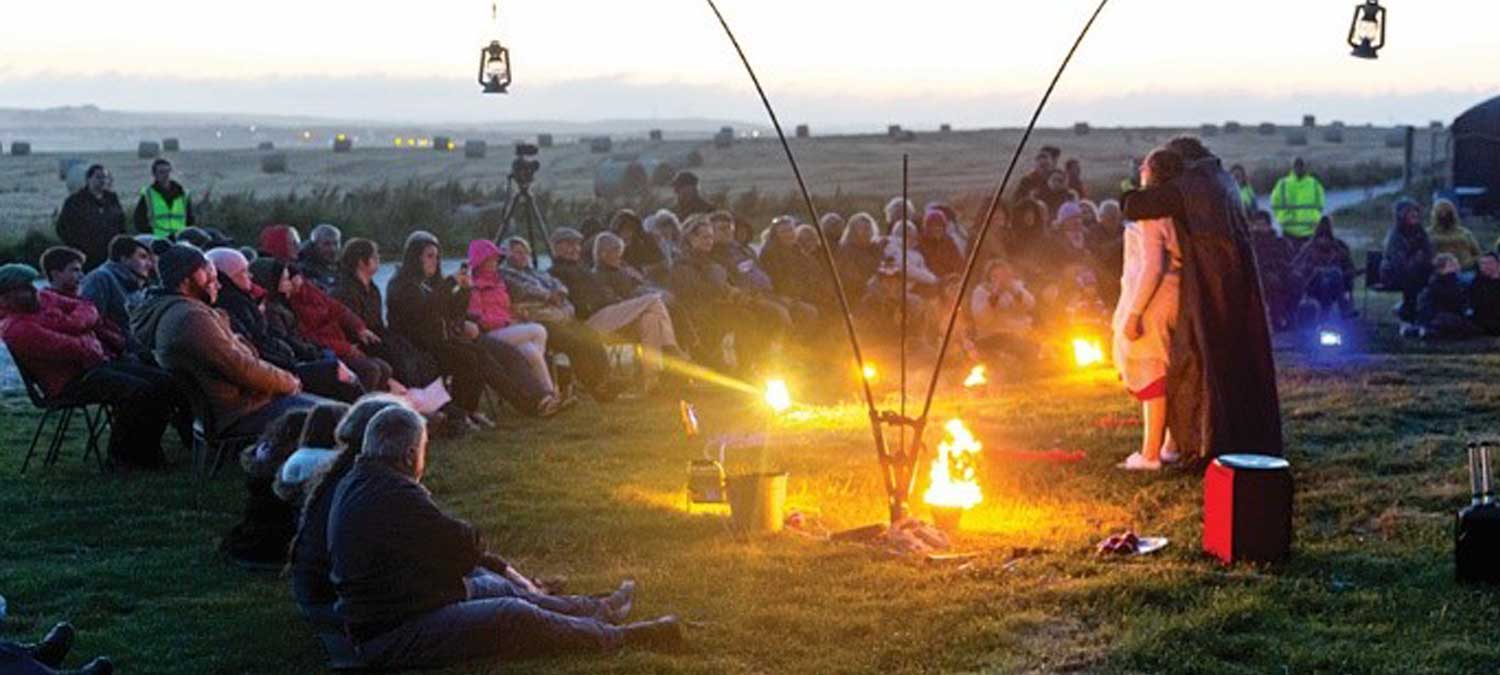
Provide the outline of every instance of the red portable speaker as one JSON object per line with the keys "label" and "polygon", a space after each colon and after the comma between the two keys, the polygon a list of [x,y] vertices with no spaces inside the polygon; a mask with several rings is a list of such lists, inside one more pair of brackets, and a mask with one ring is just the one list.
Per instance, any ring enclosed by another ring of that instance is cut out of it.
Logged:
{"label": "red portable speaker", "polygon": [[1239,454],[1219,456],[1207,467],[1204,482],[1203,549],[1227,564],[1237,561],[1273,562],[1287,558],[1291,549],[1293,484],[1289,463],[1282,458],[1258,455]]}

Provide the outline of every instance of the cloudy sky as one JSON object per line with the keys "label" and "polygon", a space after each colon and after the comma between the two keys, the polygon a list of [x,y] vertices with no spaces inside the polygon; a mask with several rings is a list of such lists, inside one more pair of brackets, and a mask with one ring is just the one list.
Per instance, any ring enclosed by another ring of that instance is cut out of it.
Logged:
{"label": "cloudy sky", "polygon": [[[107,108],[142,111],[276,113],[399,121],[454,121],[698,117],[761,120],[758,100],[703,0],[500,0],[498,24],[491,22],[489,0],[380,1],[376,0],[152,0],[148,5],[110,0],[13,3],[0,26],[0,107],[42,107],[91,103]],[[1493,0],[1389,0],[1389,46],[1377,62],[1352,59],[1344,42],[1355,0],[1112,0],[1060,87],[1045,124],[1183,124],[1227,120],[1293,122],[1305,111],[1324,119],[1384,123],[1446,119],[1500,90],[1493,27],[1500,24],[1500,3]],[[720,0],[783,117],[828,128],[882,127],[885,123],[1008,126],[1021,124],[1095,0]],[[516,82],[509,96],[480,96],[474,79],[479,47],[496,34],[512,49]]]}

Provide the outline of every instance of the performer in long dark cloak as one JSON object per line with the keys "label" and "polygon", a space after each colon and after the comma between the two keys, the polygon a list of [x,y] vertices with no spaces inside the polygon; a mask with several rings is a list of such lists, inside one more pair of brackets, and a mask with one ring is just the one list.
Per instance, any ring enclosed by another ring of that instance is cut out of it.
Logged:
{"label": "performer in long dark cloak", "polygon": [[1283,455],[1283,437],[1270,333],[1247,221],[1234,179],[1197,138],[1181,137],[1167,144],[1187,161],[1186,173],[1165,185],[1127,192],[1122,199],[1125,216],[1133,220],[1173,217],[1183,254],[1179,316],[1170,346],[1167,425],[1181,453],[1209,458],[1232,453]]}

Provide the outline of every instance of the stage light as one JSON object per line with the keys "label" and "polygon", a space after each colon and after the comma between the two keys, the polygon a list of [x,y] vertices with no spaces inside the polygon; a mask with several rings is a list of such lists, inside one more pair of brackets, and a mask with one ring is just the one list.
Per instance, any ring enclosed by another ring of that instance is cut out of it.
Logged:
{"label": "stage light", "polygon": [[1332,348],[1333,347],[1339,347],[1343,345],[1343,335],[1337,331],[1324,329],[1319,332],[1319,342],[1320,346]]}
{"label": "stage light", "polygon": [[790,392],[785,381],[780,379],[774,379],[767,382],[765,393],[765,401],[772,410],[777,413],[783,412],[790,408],[792,404]]}
{"label": "stage light", "polygon": [[1386,9],[1379,4],[1378,0],[1367,0],[1355,8],[1347,41],[1352,48],[1351,55],[1365,59],[1378,59],[1378,51],[1385,46],[1386,20]]}
{"label": "stage light", "polygon": [[1080,368],[1089,368],[1103,363],[1105,359],[1103,348],[1097,339],[1087,338],[1075,338],[1072,342],[1073,354],[1076,365]]}
{"label": "stage light", "polygon": [[873,364],[867,364],[863,366],[862,373],[863,379],[869,382],[874,382],[877,380],[878,372]]}

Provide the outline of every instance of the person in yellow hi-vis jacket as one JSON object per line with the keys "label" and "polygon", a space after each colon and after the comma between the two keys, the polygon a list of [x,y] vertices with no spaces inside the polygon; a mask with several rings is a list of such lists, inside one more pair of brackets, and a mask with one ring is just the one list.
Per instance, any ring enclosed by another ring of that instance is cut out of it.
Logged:
{"label": "person in yellow hi-vis jacket", "polygon": [[195,223],[190,201],[190,194],[182,185],[171,178],[172,164],[164,158],[158,158],[151,164],[153,182],[142,189],[132,217],[137,231],[143,234],[150,234],[159,239],[169,239]]}
{"label": "person in yellow hi-vis jacket", "polygon": [[1324,187],[1316,178],[1307,173],[1304,160],[1298,156],[1294,161],[1291,173],[1278,180],[1271,194],[1271,207],[1284,235],[1300,249],[1301,245],[1311,238],[1322,216],[1325,205]]}

